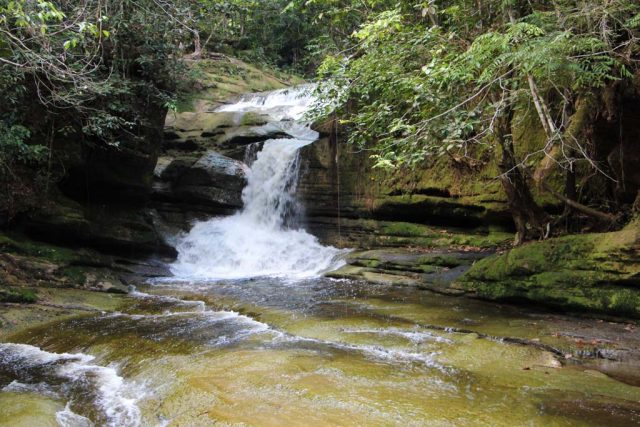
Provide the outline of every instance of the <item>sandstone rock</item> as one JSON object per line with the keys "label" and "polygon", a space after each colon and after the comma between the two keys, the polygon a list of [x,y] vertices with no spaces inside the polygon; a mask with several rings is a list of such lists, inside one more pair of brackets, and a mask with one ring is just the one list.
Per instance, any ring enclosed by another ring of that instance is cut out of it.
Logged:
{"label": "sandstone rock", "polygon": [[209,151],[197,160],[192,166],[187,169],[179,176],[178,180],[179,186],[213,186],[223,190],[231,190],[242,191],[246,183],[246,177],[247,167],[243,163],[220,154],[214,151]]}
{"label": "sandstone rock", "polygon": [[[157,178],[164,181],[174,182],[178,180],[198,161],[198,157],[182,157],[172,158],[160,158],[156,170]],[[163,163],[167,162],[163,167]]]}
{"label": "sandstone rock", "polygon": [[164,171],[171,162],[173,159],[170,157],[165,156],[163,157],[159,157],[157,161],[156,166],[154,170],[154,179],[158,179],[161,178]]}
{"label": "sandstone rock", "polygon": [[499,255],[488,257],[474,264],[468,272],[458,279],[458,285],[481,298],[502,301],[516,301],[563,309],[568,311],[577,310],[640,318],[640,224],[640,220],[635,220],[619,232],[573,235],[526,244]]}
{"label": "sandstone rock", "polygon": [[225,156],[213,150],[209,150],[199,158],[191,157],[170,158],[169,160],[162,159],[163,163],[156,172],[157,177],[153,189],[153,195],[157,212],[157,218],[161,218],[169,228],[186,230],[193,219],[201,219],[209,216],[230,214],[242,207],[242,191],[246,183],[246,174],[247,168],[245,164]]}
{"label": "sandstone rock", "polygon": [[457,182],[451,177],[459,175],[444,162],[421,171],[422,175],[411,178],[389,176],[379,169],[373,169],[368,151],[358,152],[339,142],[335,143],[328,138],[323,138],[301,149],[301,177],[298,187],[298,196],[305,205],[309,229],[326,243],[339,244],[342,237],[358,246],[368,246],[367,240],[371,240],[371,232],[362,232],[370,220],[387,221],[399,221],[423,224],[453,226],[472,228],[483,225],[508,231],[512,224],[511,216],[499,183],[490,177],[490,171],[467,182]]}
{"label": "sandstone rock", "polygon": [[266,125],[265,126],[247,127],[240,127],[226,133],[227,134],[218,141],[221,147],[228,149],[264,141],[271,139],[284,138],[290,138],[291,136],[277,127]]}
{"label": "sandstone rock", "polygon": [[146,210],[139,206],[135,206],[104,204],[96,205],[90,204],[82,205],[59,195],[54,203],[47,208],[23,218],[19,224],[27,234],[37,239],[75,246],[82,245],[107,251],[137,257],[144,256],[151,253],[175,254],[175,250],[167,246],[154,228],[153,223]]}

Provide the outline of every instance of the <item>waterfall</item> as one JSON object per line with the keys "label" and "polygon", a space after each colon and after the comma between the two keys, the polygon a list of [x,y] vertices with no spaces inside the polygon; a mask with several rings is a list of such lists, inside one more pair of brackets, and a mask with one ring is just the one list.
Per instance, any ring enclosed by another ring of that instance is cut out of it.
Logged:
{"label": "waterfall", "polygon": [[315,87],[312,83],[289,88],[273,91],[266,94],[248,94],[244,96],[236,103],[225,105],[217,109],[217,111],[226,112],[254,112],[267,114],[277,121],[292,120],[300,120],[309,109],[315,100],[310,94]]}
{"label": "waterfall", "polygon": [[194,224],[189,233],[180,239],[177,246],[178,258],[172,266],[172,271],[176,277],[186,279],[224,279],[266,276],[284,276],[294,278],[314,277],[325,271],[339,267],[344,262],[339,259],[343,251],[333,247],[321,245],[316,238],[300,228],[295,228],[295,216],[299,213],[295,193],[299,170],[299,149],[317,140],[318,134],[300,121],[312,102],[308,86],[297,88],[277,91],[264,95],[249,95],[234,104],[222,106],[219,111],[256,112],[269,115],[275,121],[264,126],[276,126],[294,137],[289,139],[272,139],[266,141],[249,170],[247,184],[242,193],[244,208],[233,216],[212,219]]}

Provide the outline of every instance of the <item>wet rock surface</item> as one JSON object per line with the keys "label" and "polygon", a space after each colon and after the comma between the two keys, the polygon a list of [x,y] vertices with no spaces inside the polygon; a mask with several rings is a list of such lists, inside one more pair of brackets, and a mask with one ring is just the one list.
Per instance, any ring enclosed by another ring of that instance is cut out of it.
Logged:
{"label": "wet rock surface", "polygon": [[156,182],[154,186],[154,200],[176,205],[177,209],[185,214],[190,211],[199,211],[203,205],[205,212],[212,214],[221,214],[230,213],[242,206],[241,194],[246,182],[246,166],[241,162],[227,157],[213,151],[207,151],[200,157],[163,158],[156,169]]}
{"label": "wet rock surface", "polygon": [[465,252],[458,252],[447,249],[390,248],[351,252],[346,259],[347,265],[335,271],[328,273],[327,277],[357,279],[362,279],[373,283],[407,285],[451,295],[461,295],[466,293],[462,290],[453,288],[449,285],[467,270],[474,262],[487,256],[490,252],[469,249]]}
{"label": "wet rock surface", "polygon": [[485,299],[530,303],[570,311],[574,310],[628,317],[640,318],[640,224],[636,219],[619,232],[575,235],[550,239],[540,242],[534,242],[512,249],[504,254],[480,261],[463,276],[458,279],[458,287]]}
{"label": "wet rock surface", "polygon": [[173,255],[176,251],[165,240],[153,224],[152,212],[142,199],[135,203],[79,203],[63,196],[59,196],[54,203],[49,204],[45,209],[30,214],[20,219],[16,228],[35,239],[70,246],[84,246],[132,257],[145,257],[151,254]]}
{"label": "wet rock surface", "polygon": [[451,176],[446,179],[437,175],[450,172],[450,166],[438,165],[426,169],[423,177],[410,177],[403,174],[389,175],[379,169],[373,169],[369,154],[343,142],[344,136],[338,136],[338,141],[326,137],[301,150],[301,162],[303,170],[298,193],[306,208],[308,227],[323,240],[332,243],[337,243],[338,234],[342,234],[359,246],[367,246],[366,234],[361,231],[367,220],[407,222],[420,224],[472,228],[480,226],[489,226],[506,231],[511,228],[511,216],[499,186],[488,177],[475,177],[473,182],[453,182]]}
{"label": "wet rock surface", "polygon": [[[335,425],[334,413],[364,425],[410,423],[418,419],[469,424],[481,418],[494,425],[502,424],[505,412],[515,415],[508,423],[590,421],[637,424],[636,388],[640,383],[640,341],[636,321],[574,317],[537,310],[550,307],[562,311],[577,309],[637,318],[638,252],[637,224],[620,232],[553,239],[504,252],[512,238],[504,201],[488,179],[478,181],[481,188],[445,180],[427,172],[411,189],[407,183],[371,170],[365,153],[342,151],[328,138],[304,148],[301,159],[305,175],[297,191],[306,204],[308,228],[325,242],[364,249],[347,254],[345,266],[322,277],[294,281],[271,277],[210,281],[173,280],[166,259],[138,259],[150,253],[170,253],[176,237],[196,220],[230,214],[242,207],[241,193],[246,184],[246,163],[253,161],[251,150],[267,139],[289,137],[266,115],[217,111],[210,101],[167,121],[166,141],[154,172],[152,192],[131,210],[120,206],[61,202],[45,216],[30,218],[29,231],[55,241],[85,244],[111,251],[112,255],[43,245],[11,237],[0,239],[3,251],[0,255],[0,341],[15,340],[61,353],[83,351],[101,354],[101,362],[120,364],[124,372],[157,387],[140,408],[144,419],[188,424],[292,422],[311,418],[319,424]],[[62,410],[59,400],[30,402],[42,419]],[[0,396],[0,408],[14,403],[6,393]],[[11,412],[11,416],[27,419],[29,410]]]}

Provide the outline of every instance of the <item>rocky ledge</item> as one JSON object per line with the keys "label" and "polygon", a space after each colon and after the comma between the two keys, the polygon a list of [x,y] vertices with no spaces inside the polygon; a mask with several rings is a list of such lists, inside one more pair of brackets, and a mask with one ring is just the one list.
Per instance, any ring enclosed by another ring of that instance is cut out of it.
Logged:
{"label": "rocky ledge", "polygon": [[[581,312],[625,318],[640,318],[640,221],[636,220],[617,232],[565,236],[527,244],[508,250],[496,245],[486,236],[444,232],[439,240],[430,238],[430,247],[415,246],[372,250],[351,253],[347,259],[347,266],[328,274],[332,277],[361,279],[373,282],[415,286],[441,293],[497,301],[515,303],[567,312]],[[454,244],[463,235],[476,246]]]}
{"label": "rocky ledge", "polygon": [[483,299],[518,302],[562,309],[593,312],[627,317],[640,318],[640,220],[636,219],[619,232],[573,235],[550,239],[540,242],[533,242],[513,249],[505,253],[484,259],[471,267],[468,272],[459,278],[452,287]]}

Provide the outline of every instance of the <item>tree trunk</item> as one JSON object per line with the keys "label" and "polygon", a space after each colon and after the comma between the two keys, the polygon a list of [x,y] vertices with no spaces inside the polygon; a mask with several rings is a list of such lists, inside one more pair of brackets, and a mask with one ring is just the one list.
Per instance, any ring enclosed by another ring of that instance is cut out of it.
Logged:
{"label": "tree trunk", "polygon": [[563,202],[569,207],[573,209],[595,218],[609,225],[613,224],[616,220],[616,216],[606,213],[597,210],[584,205],[573,200],[561,194],[556,192],[546,184],[543,184],[545,190],[551,194],[559,200]]}
{"label": "tree trunk", "polygon": [[[555,167],[558,162],[562,160],[562,156],[568,152],[573,150],[571,142],[581,140],[585,129],[592,119],[594,110],[591,100],[585,97],[577,99],[575,112],[571,115],[568,125],[564,131],[561,139],[547,153],[535,170],[533,177],[534,181],[538,186],[542,187],[543,181],[548,177]],[[569,141],[566,148],[562,146],[564,140]],[[541,121],[544,125],[542,118]]]}
{"label": "tree trunk", "polygon": [[548,108],[544,100],[540,95],[537,85],[532,75],[528,74],[527,78],[532,98],[541,123],[549,141],[555,138],[556,134],[556,127]]}
{"label": "tree trunk", "polygon": [[200,36],[198,31],[194,30],[193,32],[194,38],[194,51],[192,55],[191,54],[192,58],[197,59],[201,57],[202,51]]}
{"label": "tree trunk", "polygon": [[513,142],[511,125],[513,118],[513,110],[511,106],[507,106],[497,117],[495,125],[496,138],[502,150],[502,156],[500,167],[502,173],[501,181],[506,194],[516,228],[516,235],[515,244],[517,245],[530,238],[544,238],[546,231],[549,220],[547,215],[541,207],[534,200],[529,187],[526,176],[520,164],[516,159]]}

